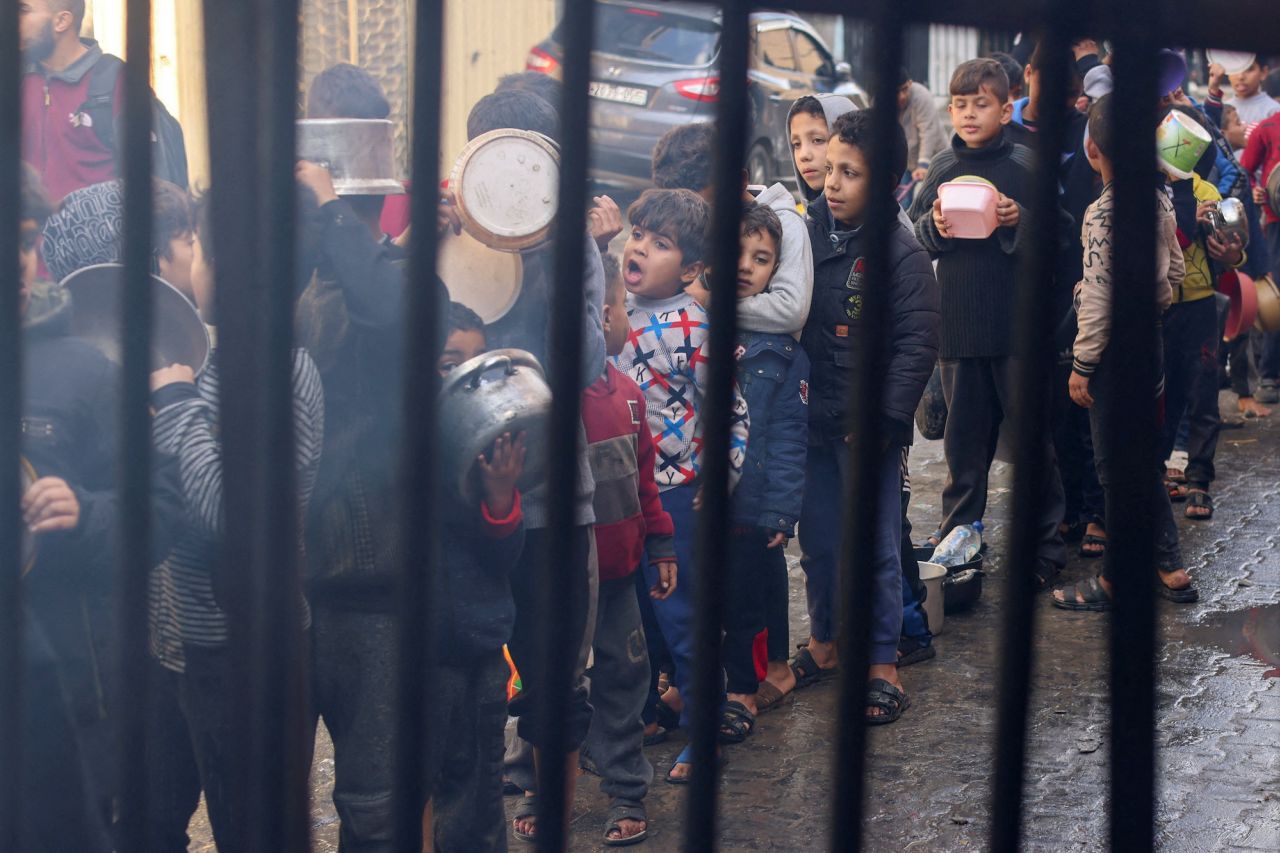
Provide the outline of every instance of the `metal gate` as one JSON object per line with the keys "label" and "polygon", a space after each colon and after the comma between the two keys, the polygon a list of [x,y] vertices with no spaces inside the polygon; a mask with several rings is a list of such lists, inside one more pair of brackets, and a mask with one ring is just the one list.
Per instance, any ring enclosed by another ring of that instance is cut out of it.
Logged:
{"label": "metal gate", "polygon": [[[222,410],[226,495],[225,571],[239,592],[233,606],[245,616],[232,642],[243,675],[234,698],[253,810],[247,829],[253,851],[305,851],[309,844],[303,648],[285,613],[299,594],[291,467],[268,464],[291,456],[291,291],[271,283],[292,280],[298,0],[205,0],[208,73],[222,374],[239,380],[223,387]],[[794,0],[800,10],[859,16],[872,28],[877,163],[884,163],[897,122],[894,96],[906,25],[929,22],[1038,33],[1050,49],[1066,51],[1075,35],[1102,33],[1114,44],[1115,105],[1137,127],[1155,126],[1155,52],[1165,43],[1266,50],[1280,44],[1280,19],[1271,0],[1133,0],[1110,4],[1063,0]],[[125,110],[127,202],[122,504],[125,508],[117,584],[123,694],[137,699],[119,713],[121,851],[146,850],[145,690],[150,415],[148,411],[150,202],[149,1],[129,0]],[[581,341],[576,322],[588,156],[588,82],[594,11],[591,0],[565,0],[562,173],[552,334],[560,349],[553,373],[552,546],[541,566],[539,614],[545,628],[543,709],[552,712],[568,699],[571,673],[551,655],[567,625],[554,616],[558,568],[569,564],[579,399],[575,373]],[[434,194],[420,191],[413,196],[414,248],[409,278],[403,407],[404,537],[401,597],[405,640],[432,609],[430,585],[439,501],[432,453],[436,438],[432,356],[437,340],[436,305],[423,283],[435,268]],[[1126,852],[1153,849],[1155,615],[1147,573],[1117,575],[1111,646],[1111,847]],[[696,644],[718,649],[728,513],[728,451],[736,301],[722,297],[711,304],[711,383],[706,414],[705,503],[700,517]],[[990,846],[1003,852],[1019,848],[1034,592],[1030,573],[1008,574]],[[748,1],[724,0],[712,265],[717,292],[733,294],[747,109]],[[17,851],[16,820],[23,783],[18,772],[21,693],[20,510],[16,477],[0,477],[0,776],[0,848]],[[1019,376],[1011,562],[1033,562],[1037,511],[1046,475],[1036,447],[1046,423],[1033,403],[1048,368],[1033,356],[1048,333],[1047,289],[1022,286],[1016,308]],[[853,387],[853,447],[841,589],[843,625],[869,625],[870,550],[852,547],[870,538],[876,490],[871,485],[880,424],[871,415],[881,394],[877,341],[865,341]],[[860,704],[870,645],[866,631],[849,631],[841,640],[840,723],[830,850],[861,850],[860,834],[833,830],[865,822],[866,728]],[[1114,275],[1118,281],[1153,281],[1155,176],[1150,136],[1139,133],[1119,138]],[[1152,525],[1142,479],[1154,466],[1154,410],[1114,428],[1116,470],[1111,549],[1120,563],[1152,567]],[[717,834],[717,656],[704,653],[696,665],[693,773],[685,822],[686,850],[715,850]],[[419,641],[402,643],[397,849],[420,850],[423,695],[430,650]],[[412,159],[417,187],[437,186],[443,0],[416,2]],[[0,15],[0,116],[0,252],[0,259],[18,255],[19,54],[15,14]],[[21,328],[11,259],[0,278],[0,467],[14,473],[19,451]],[[1142,387],[1154,379],[1147,354],[1156,344],[1151,290],[1120,286],[1115,292],[1116,387]],[[565,840],[562,763],[542,766],[539,849],[560,850]],[[1055,223],[1041,221],[1041,239],[1021,275],[1043,281],[1051,277]],[[1057,164],[1066,121],[1050,110],[1042,126],[1039,163]],[[886,276],[890,222],[872,219],[871,281]],[[1041,210],[1057,204],[1055,168],[1038,169],[1035,202]],[[1048,102],[1066,100],[1066,69],[1049,64],[1042,74]],[[888,167],[873,172],[874,192],[889,194],[898,178]],[[885,309],[873,289],[865,295],[871,330]]]}

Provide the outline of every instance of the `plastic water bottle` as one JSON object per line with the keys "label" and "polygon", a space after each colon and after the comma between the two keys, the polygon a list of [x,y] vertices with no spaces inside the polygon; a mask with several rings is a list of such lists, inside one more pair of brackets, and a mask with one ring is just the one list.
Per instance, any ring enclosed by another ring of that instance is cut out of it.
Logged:
{"label": "plastic water bottle", "polygon": [[972,524],[957,526],[938,544],[929,562],[946,567],[953,567],[968,563],[975,559],[980,552],[984,527],[981,521],[977,521]]}

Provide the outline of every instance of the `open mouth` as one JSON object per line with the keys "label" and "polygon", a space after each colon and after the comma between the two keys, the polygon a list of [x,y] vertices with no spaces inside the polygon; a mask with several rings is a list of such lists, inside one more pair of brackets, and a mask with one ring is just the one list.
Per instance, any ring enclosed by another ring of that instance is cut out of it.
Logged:
{"label": "open mouth", "polygon": [[643,270],[635,260],[632,259],[627,262],[624,272],[624,283],[629,286],[636,286],[643,280]]}

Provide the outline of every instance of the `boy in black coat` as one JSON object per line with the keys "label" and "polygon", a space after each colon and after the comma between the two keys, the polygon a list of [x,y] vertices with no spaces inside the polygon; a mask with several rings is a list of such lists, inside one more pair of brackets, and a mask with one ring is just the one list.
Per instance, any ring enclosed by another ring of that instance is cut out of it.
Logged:
{"label": "boy in black coat", "polygon": [[[930,262],[905,226],[894,222],[890,250],[891,278],[886,283],[866,281],[867,258],[871,250],[863,226],[870,216],[881,215],[896,219],[897,206],[893,198],[869,199],[871,113],[844,114],[835,121],[828,146],[825,195],[810,207],[810,233],[815,265],[813,302],[801,342],[811,362],[810,433],[800,533],[812,635],[793,663],[799,687],[835,673],[838,626],[838,567],[843,528],[841,512],[848,468],[848,386],[857,335],[877,333],[862,323],[863,292],[869,287],[881,287],[886,301],[883,362],[885,374],[881,416],[883,446],[877,473],[878,511],[873,547],[876,564],[872,610],[872,649],[867,706],[869,724],[895,722],[909,703],[897,674],[897,653],[902,624],[901,526],[902,450],[913,442],[913,416],[937,357],[940,295]],[[905,161],[905,138],[898,133],[894,161]]]}
{"label": "boy in black coat", "polygon": [[[1011,142],[1003,131],[1010,115],[1007,75],[995,60],[973,60],[960,65],[952,77],[950,114],[956,132],[950,149],[937,156],[911,210],[919,241],[938,262],[937,277],[942,287],[941,376],[949,414],[943,440],[949,476],[943,495],[943,538],[955,527],[981,520],[986,510],[988,471],[995,454],[1001,423],[1009,416],[1014,368],[1012,324],[1018,261],[1032,233],[1023,201],[1031,199],[1034,163],[1031,150]],[[984,240],[954,238],[938,197],[939,185],[963,176],[977,176],[997,186],[997,230]],[[1046,435],[1043,448],[1049,480],[1040,522],[1040,542],[1035,569],[1041,588],[1047,585],[1067,561],[1059,526],[1064,516],[1064,494],[1051,443]]]}

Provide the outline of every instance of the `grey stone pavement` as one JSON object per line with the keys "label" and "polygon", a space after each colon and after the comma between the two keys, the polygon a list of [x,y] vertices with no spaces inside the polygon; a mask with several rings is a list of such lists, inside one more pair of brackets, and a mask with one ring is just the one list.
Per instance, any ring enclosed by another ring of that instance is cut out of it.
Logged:
{"label": "grey stone pavement", "polygon": [[[1158,747],[1158,845],[1165,851],[1280,851],[1280,688],[1272,671],[1280,664],[1280,423],[1280,414],[1223,435],[1218,458],[1217,517],[1208,523],[1179,522],[1184,552],[1202,593],[1199,604],[1179,607],[1160,600]],[[983,851],[988,845],[1002,587],[1010,567],[1003,559],[1010,499],[1008,469],[997,463],[988,515],[988,574],[983,598],[972,611],[947,616],[935,660],[905,669],[901,675],[914,704],[900,722],[870,731],[866,849],[873,851]],[[1037,604],[1034,678],[1026,774],[1025,849],[1048,851],[1106,850],[1108,728],[1105,615],[1057,612],[1044,595]],[[721,851],[819,851],[827,848],[832,818],[833,750],[839,722],[834,682],[798,691],[793,702],[764,717],[747,743],[730,747],[721,785]],[[686,791],[660,781],[685,739],[680,737],[648,751],[657,775],[649,797],[650,838],[639,850],[678,851]],[[913,454],[913,520],[919,537],[938,519],[940,490],[945,474],[940,442],[920,443]],[[573,815],[571,851],[599,850],[607,804],[594,776],[581,777]],[[314,781],[314,850],[336,851],[337,824],[331,805],[332,749],[321,731]],[[791,560],[792,633],[796,643],[807,637],[802,574],[795,554]],[[193,827],[193,851],[213,851],[202,811]],[[1064,578],[1085,578],[1097,566],[1075,558]],[[1224,411],[1235,397],[1223,392]],[[527,847],[511,838],[512,851]]]}

